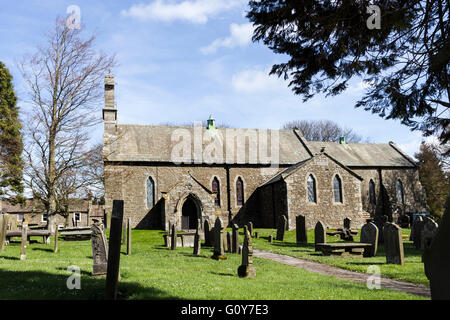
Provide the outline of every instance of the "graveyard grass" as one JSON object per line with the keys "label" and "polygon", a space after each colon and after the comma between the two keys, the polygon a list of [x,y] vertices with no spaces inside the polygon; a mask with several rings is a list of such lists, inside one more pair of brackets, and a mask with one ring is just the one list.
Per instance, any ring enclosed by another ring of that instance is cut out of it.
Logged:
{"label": "graveyard grass", "polygon": [[[132,236],[133,241],[132,256],[121,255],[120,266],[119,299],[130,299],[167,300],[178,299],[211,300],[323,300],[327,299],[340,300],[388,300],[425,299],[421,297],[390,290],[370,290],[363,284],[308,272],[304,270],[270,261],[253,257],[257,277],[243,280],[237,276],[237,269],[242,261],[240,255],[226,253],[228,260],[218,261],[211,259],[213,248],[202,247],[201,256],[197,257],[192,254],[192,248],[178,248],[174,251],[163,246],[163,231],[146,231],[134,230]],[[92,250],[90,241],[74,242],[59,240],[59,253],[53,253],[53,236],[52,245],[33,243],[27,247],[27,260],[19,261],[20,243],[11,243],[0,255],[0,299],[5,300],[100,300],[104,298],[105,278],[92,278]],[[69,290],[65,283],[71,274],[66,271],[69,266],[78,266],[81,270],[81,290]],[[287,242],[270,245],[276,250],[282,250],[291,255],[302,248],[290,246],[292,234],[287,232]],[[256,247],[267,250],[267,239],[255,239]],[[268,234],[273,230],[259,230],[264,236],[264,232]],[[126,246],[122,245],[122,252],[126,253]]]}
{"label": "graveyard grass", "polygon": [[[424,270],[424,266],[422,262],[422,251],[415,249],[412,241],[409,241],[410,229],[402,229],[402,234],[409,236],[403,243],[404,247],[405,265],[386,264],[385,250],[383,245],[379,245],[376,257],[364,258],[360,255],[351,255],[346,253],[341,256],[323,256],[321,252],[315,252],[314,245],[314,230],[308,230],[308,244],[296,245],[296,231],[286,231],[284,240],[283,242],[274,240],[272,244],[267,241],[270,234],[275,235],[277,230],[263,229],[254,230],[260,234],[260,238],[253,240],[254,248],[258,249],[300,258],[325,264],[353,271],[366,273],[369,266],[374,265],[380,268],[382,277],[419,284],[429,285],[429,281],[426,276]],[[342,242],[339,236],[327,236],[327,242]],[[355,242],[360,242],[360,230],[358,230],[358,236],[353,237]],[[334,230],[326,230],[328,232]]]}

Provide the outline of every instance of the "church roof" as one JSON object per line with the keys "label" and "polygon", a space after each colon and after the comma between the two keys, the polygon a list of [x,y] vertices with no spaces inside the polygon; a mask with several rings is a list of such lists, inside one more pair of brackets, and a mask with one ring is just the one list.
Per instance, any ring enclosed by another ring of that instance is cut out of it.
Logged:
{"label": "church roof", "polygon": [[[131,125],[117,125],[117,132],[112,135],[110,131],[105,132],[104,153],[105,162],[154,162],[194,164],[229,164],[242,165],[246,164],[265,165],[271,164],[286,165],[294,165],[309,159],[314,155],[321,152],[325,152],[343,165],[351,168],[362,167],[416,167],[415,162],[398,148],[395,144],[353,143],[342,144],[335,142],[318,142],[306,141],[298,131],[288,130],[241,129],[221,128],[208,130],[204,127],[182,127]],[[273,142],[279,145],[279,155],[271,156],[271,146]],[[213,154],[219,156],[208,161],[201,156],[205,154]],[[182,157],[180,152],[183,147],[183,143],[188,152]],[[219,152],[211,152],[215,147]]]}

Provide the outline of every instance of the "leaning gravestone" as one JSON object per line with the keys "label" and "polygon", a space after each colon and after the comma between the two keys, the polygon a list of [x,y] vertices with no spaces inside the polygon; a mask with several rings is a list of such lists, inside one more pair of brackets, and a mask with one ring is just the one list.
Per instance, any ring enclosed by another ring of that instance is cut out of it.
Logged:
{"label": "leaning gravestone", "polygon": [[351,221],[353,221],[349,218],[347,216],[344,220],[344,229],[349,229],[350,231],[351,227]]}
{"label": "leaning gravestone", "polygon": [[91,227],[92,234],[91,235],[92,250],[93,258],[93,277],[99,277],[106,276],[107,272],[108,258],[108,252],[107,241],[105,233],[104,226],[97,220]]}
{"label": "leaning gravestone", "polygon": [[217,218],[213,229],[214,233],[214,249],[213,256],[210,258],[217,260],[226,260],[227,258],[224,253],[224,246],[223,239],[224,241],[223,232],[224,229],[222,220],[219,218]]}
{"label": "leaning gravestone", "polygon": [[423,228],[421,236],[421,246],[422,252],[430,248],[432,242],[437,232],[438,228],[438,224],[432,219],[428,217],[426,217],[423,222]]}
{"label": "leaning gravestone", "polygon": [[[318,221],[316,225],[314,230],[315,240],[315,244],[322,243],[326,243],[326,228],[323,222],[322,221]],[[315,251],[321,251],[316,246]]]}
{"label": "leaning gravestone", "polygon": [[430,282],[431,295],[433,300],[450,300],[450,278],[449,274],[450,266],[450,197],[449,197],[446,204],[446,208],[439,227],[430,247],[424,251],[423,260],[424,261],[425,273]]}
{"label": "leaning gravestone", "polygon": [[204,229],[203,227],[205,242],[205,246],[212,246],[211,235],[211,228],[209,220],[205,220],[204,225]]}
{"label": "leaning gravestone", "polygon": [[387,223],[384,228],[384,243],[386,255],[386,260],[388,264],[393,264],[404,265],[405,261],[404,260],[404,251],[402,235],[402,229],[394,223]]}
{"label": "leaning gravestone", "polygon": [[177,244],[177,229],[175,224],[172,225],[171,238],[171,250],[176,250]]}
{"label": "leaning gravestone", "polygon": [[285,216],[283,215],[279,217],[279,223],[278,221],[276,240],[279,241],[284,241],[284,237],[287,225],[287,220]]}
{"label": "leaning gravestone", "polygon": [[239,250],[239,228],[237,224],[233,224],[232,227],[232,253],[237,254]]}
{"label": "leaning gravestone", "polygon": [[256,272],[254,267],[253,266],[252,255],[253,257],[252,239],[249,231],[245,229],[245,233],[244,244],[242,250],[242,263],[240,267],[238,269],[238,276],[242,278],[256,277]]}
{"label": "leaning gravestone", "polygon": [[297,244],[306,244],[307,242],[307,232],[306,221],[306,217],[302,215],[300,215],[296,217],[296,236]]}
{"label": "leaning gravestone", "polygon": [[368,222],[362,227],[361,231],[360,242],[363,243],[368,243],[372,244],[372,247],[366,248],[364,250],[363,257],[375,257],[377,252],[378,241],[379,231],[377,227],[374,223],[370,222]]}

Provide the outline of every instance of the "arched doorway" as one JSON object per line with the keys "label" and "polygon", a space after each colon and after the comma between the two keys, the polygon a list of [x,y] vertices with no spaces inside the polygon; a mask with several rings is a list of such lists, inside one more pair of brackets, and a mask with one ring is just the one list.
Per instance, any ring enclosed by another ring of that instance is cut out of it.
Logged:
{"label": "arched doorway", "polygon": [[196,203],[192,197],[188,197],[184,203],[182,209],[182,229],[185,230],[192,230],[197,228],[198,220],[200,218],[199,209]]}

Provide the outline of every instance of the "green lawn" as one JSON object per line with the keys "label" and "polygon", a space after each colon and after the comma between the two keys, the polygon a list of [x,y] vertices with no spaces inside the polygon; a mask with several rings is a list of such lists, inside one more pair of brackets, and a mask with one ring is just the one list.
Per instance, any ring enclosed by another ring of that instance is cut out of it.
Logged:
{"label": "green lawn", "polygon": [[[404,241],[405,262],[404,266],[390,264],[386,264],[386,259],[384,247],[379,245],[378,249],[377,256],[372,258],[363,258],[362,256],[346,254],[342,256],[324,256],[319,252],[315,252],[314,247],[314,230],[308,230],[308,245],[297,246],[296,241],[296,231],[287,231],[283,242],[274,240],[271,245],[268,241],[268,236],[272,234],[275,240],[276,230],[266,229],[255,229],[260,235],[260,239],[253,239],[254,248],[301,258],[326,264],[354,271],[363,272],[367,272],[367,268],[372,265],[376,265],[380,267],[382,276],[387,278],[428,285],[429,282],[424,272],[424,266],[421,260],[422,254],[420,250],[415,250],[413,244],[409,239]],[[337,242],[341,241],[339,237],[333,237],[327,236],[327,242]],[[403,234],[409,235],[410,229],[403,229]],[[360,237],[354,237],[355,242],[360,242]]]}
{"label": "green lawn", "polygon": [[[193,257],[191,248],[178,248],[175,252],[163,246],[162,231],[133,231],[133,252],[131,256],[121,255],[121,280],[119,284],[119,299],[183,299],[206,300],[251,300],[354,299],[384,300],[389,299],[424,299],[420,297],[389,290],[370,290],[363,284],[320,275],[267,260],[254,258],[254,264],[257,274],[255,279],[242,279],[237,276],[237,269],[241,261],[240,256],[229,254],[226,261],[211,260],[212,248],[202,248],[202,257]],[[0,254],[0,299],[103,299],[105,280],[92,278],[92,255],[90,242],[67,242],[60,240],[58,254],[52,252],[53,245],[49,246],[33,243],[28,248],[26,261],[19,261],[20,243],[13,243]],[[82,271],[81,280],[81,290],[68,290],[65,284],[69,275],[67,268],[72,265],[80,267]],[[288,243],[281,247],[279,243],[272,247],[292,251],[302,249],[289,247]],[[265,239],[255,240],[260,248],[264,247]]]}

